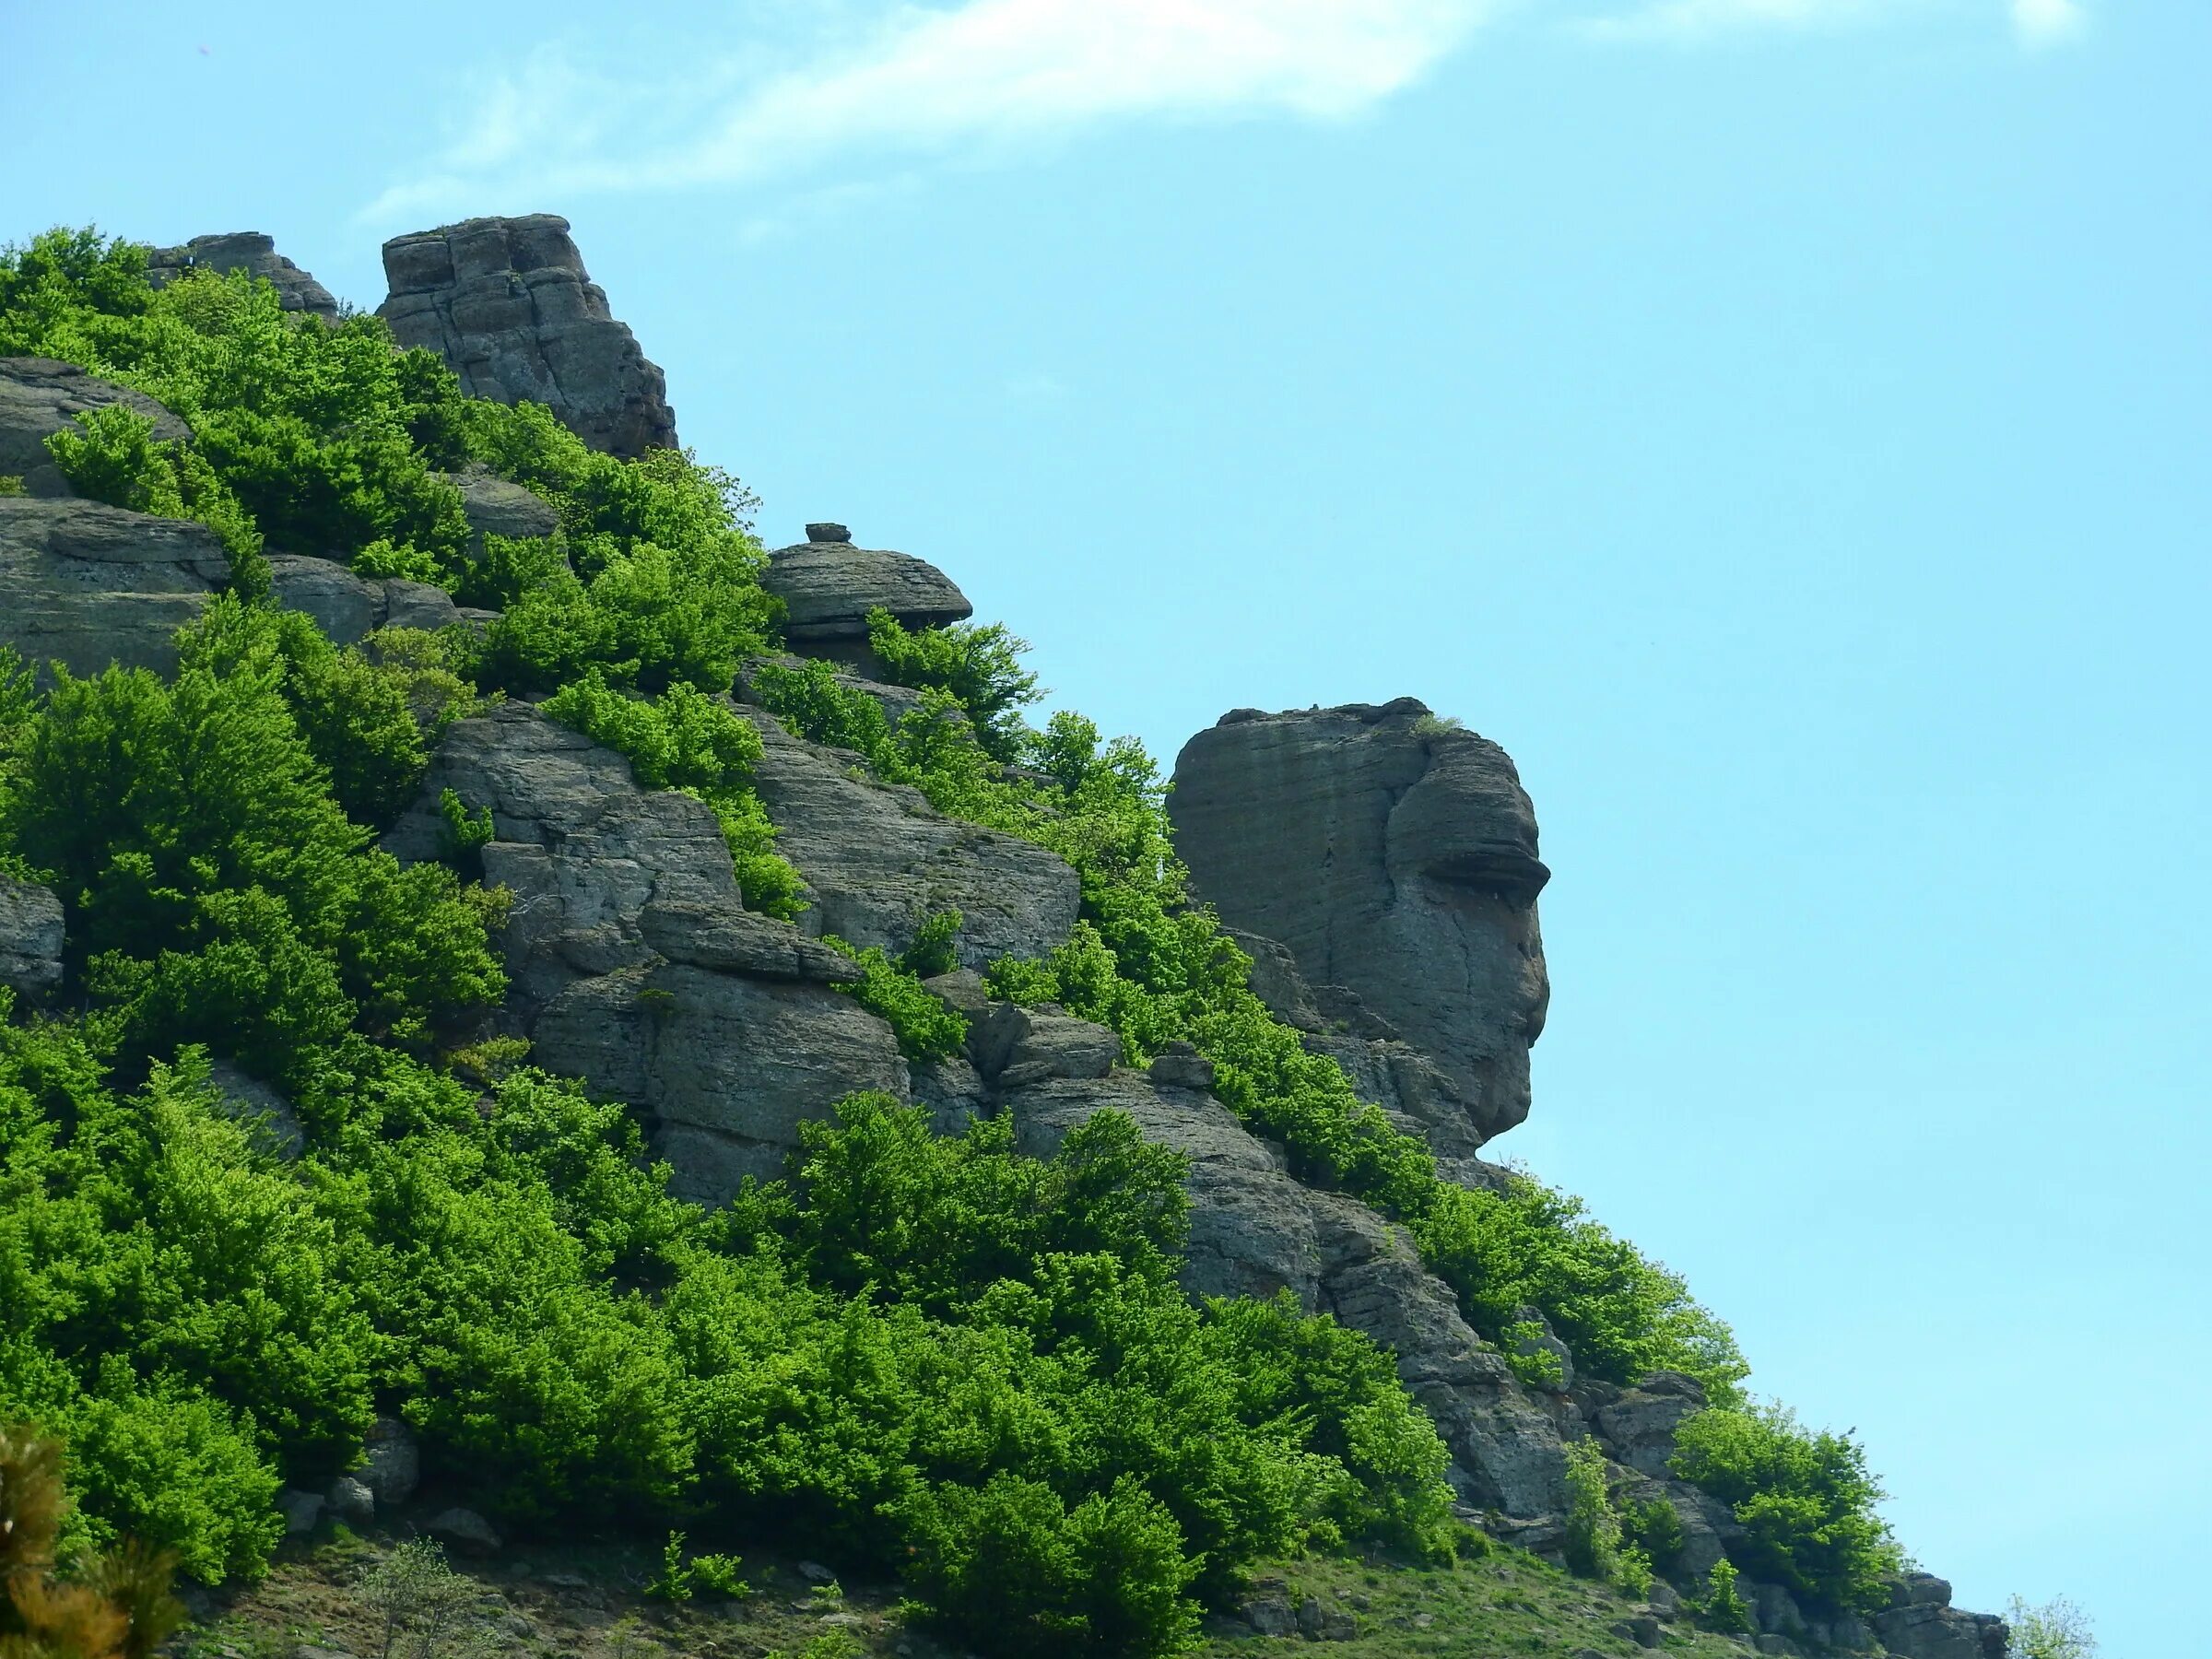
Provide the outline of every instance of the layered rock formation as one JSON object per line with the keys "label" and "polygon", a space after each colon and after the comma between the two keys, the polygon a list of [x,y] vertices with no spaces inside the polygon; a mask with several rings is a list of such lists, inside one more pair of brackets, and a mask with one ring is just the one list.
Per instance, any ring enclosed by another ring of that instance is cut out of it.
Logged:
{"label": "layered rock formation", "polygon": [[43,358],[0,358],[0,477],[20,477],[25,493],[36,497],[67,497],[75,494],[45,447],[45,440],[58,430],[76,430],[76,415],[117,403],[133,408],[151,420],[155,440],[171,441],[190,437],[185,423],[151,396],[97,378],[79,367]]}
{"label": "layered rock formation", "polygon": [[856,547],[845,525],[819,522],[806,526],[809,540],[773,551],[761,584],[786,605],[785,635],[794,652],[841,660],[865,671],[874,666],[865,619],[870,609],[882,607],[911,629],[967,620],[973,608],[957,585],[933,564],[899,551]]}
{"label": "layered rock formation", "polygon": [[604,290],[590,280],[564,218],[544,215],[478,218],[393,239],[382,250],[391,293],[379,309],[399,344],[435,351],[454,370],[467,394],[506,403],[540,402],[589,445],[624,457],[678,443],[662,370],[645,358],[629,326],[612,317]]}
{"label": "layered rock formation", "polygon": [[308,272],[275,251],[273,240],[262,232],[244,231],[197,236],[180,245],[151,250],[147,273],[156,287],[162,286],[189,271],[201,268],[225,274],[241,268],[275,285],[284,310],[304,312],[329,323],[337,320],[341,307],[334,296]]}
{"label": "layered rock formation", "polygon": [[1538,858],[1535,815],[1511,760],[1498,746],[1436,718],[1417,700],[1267,714],[1238,710],[1190,740],[1178,758],[1169,810],[1196,890],[1232,927],[1281,945],[1309,990],[1295,994],[1272,951],[1257,989],[1313,1034],[1312,1046],[1336,1055],[1371,1097],[1430,1134],[1442,1154],[1460,1156],[1524,1119],[1529,1108],[1528,1050],[1540,1033],[1549,992],[1535,902],[1549,874]]}

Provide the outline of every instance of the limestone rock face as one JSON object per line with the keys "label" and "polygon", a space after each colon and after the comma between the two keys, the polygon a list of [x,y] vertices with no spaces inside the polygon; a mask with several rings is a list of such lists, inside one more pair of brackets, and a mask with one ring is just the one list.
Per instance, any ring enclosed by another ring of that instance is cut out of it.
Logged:
{"label": "limestone rock face", "polygon": [[804,743],[762,710],[738,706],[762,736],[764,751],[753,782],[778,831],[778,848],[807,882],[812,907],[800,919],[807,932],[833,934],[858,947],[879,946],[895,955],[911,945],[920,925],[933,913],[956,908],[964,919],[954,947],[962,965],[980,969],[1000,956],[1038,957],[1065,942],[1077,918],[1080,892],[1074,870],[1056,855],[1019,838],[941,817],[915,789],[876,782],[864,772],[859,756]]}
{"label": "limestone rock face", "polygon": [[64,972],[65,914],[59,899],[49,888],[0,872],[0,983],[13,990],[18,998],[36,1004],[59,987]]}
{"label": "limestone rock face", "polygon": [[56,431],[76,429],[76,415],[117,403],[139,411],[153,422],[156,440],[183,440],[191,435],[185,423],[151,396],[100,379],[74,365],[44,358],[0,358],[0,476],[20,477],[26,493],[35,497],[67,497],[75,493],[45,448],[44,440]]}
{"label": "limestone rock face", "polygon": [[1535,816],[1510,759],[1493,743],[1435,721],[1418,700],[1269,714],[1239,710],[1189,741],[1178,759],[1169,808],[1197,890],[1231,925],[1283,943],[1322,1006],[1319,1011],[1363,1040],[1401,1041],[1432,1063],[1477,1143],[1522,1121],[1528,1109],[1528,1049],[1540,1032],[1548,992],[1535,900],[1549,874],[1537,858]]}
{"label": "limestone rock face", "polygon": [[196,523],[154,517],[88,501],[0,497],[0,639],[37,665],[57,660],[78,677],[97,674],[112,662],[172,675],[177,664],[175,631],[197,618],[209,594],[229,577],[229,559],[211,532]]}
{"label": "limestone rock face", "polygon": [[[787,606],[785,635],[794,649],[805,654],[835,656],[865,666],[868,658],[865,617],[870,608],[882,606],[911,629],[968,619],[973,608],[957,585],[933,565],[905,553],[855,547],[845,533],[833,539],[811,540],[773,551],[761,584]],[[809,533],[843,533],[842,525],[814,524]]]}
{"label": "limestone rock face", "polygon": [[181,245],[152,250],[147,276],[158,288],[197,267],[225,274],[241,268],[276,287],[283,309],[311,314],[329,323],[337,320],[339,301],[309,273],[274,250],[273,239],[261,232],[244,231],[197,236]]}
{"label": "limestone rock face", "polygon": [[391,293],[379,310],[402,347],[423,347],[443,357],[469,394],[506,403],[541,402],[590,446],[628,458],[678,442],[662,370],[645,358],[629,326],[613,318],[604,290],[590,280],[565,218],[542,215],[478,218],[393,239],[382,250]]}
{"label": "limestone rock face", "polygon": [[437,586],[397,578],[365,578],[331,560],[295,555],[269,554],[273,594],[280,605],[310,613],[331,641],[341,647],[358,642],[372,630],[388,626],[434,630],[461,619],[450,595]]}
{"label": "limestone rock face", "polygon": [[827,1117],[843,1094],[870,1088],[906,1096],[911,1078],[888,1026],[830,987],[858,973],[847,959],[787,924],[745,911],[726,845],[711,808],[681,793],[639,789],[625,759],[517,702],[455,724],[439,750],[418,800],[385,839],[404,859],[437,857],[441,846],[441,792],[452,788],[470,808],[489,807],[495,838],[482,849],[485,878],[514,895],[501,939],[512,983],[505,1019],[534,1043],[534,1059],[640,1109],[654,1123],[653,1149],[673,1165],[672,1191],[710,1203],[729,1197],[743,1176],[778,1174],[802,1119]]}

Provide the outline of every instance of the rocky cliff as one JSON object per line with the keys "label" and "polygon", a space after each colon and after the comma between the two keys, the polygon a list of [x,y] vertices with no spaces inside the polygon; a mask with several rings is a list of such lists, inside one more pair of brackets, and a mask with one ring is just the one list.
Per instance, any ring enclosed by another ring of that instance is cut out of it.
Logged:
{"label": "rocky cliff", "polygon": [[468,394],[511,404],[527,400],[544,405],[594,447],[628,457],[678,441],[661,369],[644,358],[629,327],[612,317],[604,290],[590,280],[565,219],[549,214],[511,218],[478,218],[394,239],[382,250],[390,293],[379,309],[399,344],[436,351],[454,369]]}
{"label": "rocky cliff", "polygon": [[[1003,1116],[1022,1150],[1046,1157],[1090,1114],[1111,1106],[1188,1158],[1193,1230],[1183,1281],[1194,1295],[1291,1295],[1381,1343],[1444,1438],[1463,1512],[1512,1540],[1555,1554],[1566,1540],[1567,1445],[1593,1439],[1629,1489],[1671,1500],[1685,1534],[1671,1575],[1692,1590],[1744,1533],[1729,1508],[1673,1472],[1676,1430],[1705,1399],[1690,1376],[1658,1371],[1626,1386],[1577,1376],[1567,1345],[1542,1335],[1562,1361],[1550,1385],[1529,1382],[1476,1330],[1406,1231],[1353,1196],[1298,1179],[1290,1153],[1223,1103],[1213,1062],[1181,1042],[1134,1066],[1117,1033],[1057,1008],[994,999],[979,971],[1000,959],[1041,959],[1069,940],[1081,907],[1077,871],[1037,842],[947,817],[853,753],[803,741],[758,702],[742,674],[728,706],[760,737],[754,783],[809,900],[798,927],[747,911],[715,812],[693,794],[640,786],[629,762],[518,696],[452,725],[384,845],[406,861],[448,857],[446,798],[489,809],[481,873],[512,896],[499,936],[511,987],[494,1023],[547,1065],[634,1109],[679,1194],[714,1204],[783,1167],[800,1126],[861,1088],[924,1105],[940,1129]],[[1530,1112],[1529,1049],[1541,1033],[1548,985],[1536,909],[1546,881],[1533,807],[1506,751],[1406,699],[1380,705],[1228,714],[1182,749],[1169,809],[1197,893],[1237,932],[1259,997],[1469,1186],[1500,1179],[1477,1153]],[[29,497],[0,499],[0,641],[84,675],[112,662],[173,672],[174,635],[226,578],[224,556],[205,527],[73,499],[40,445],[81,408],[129,401],[173,437],[184,427],[152,401],[44,359],[0,360],[0,466],[36,482]],[[394,337],[439,351],[477,394],[542,401],[592,445],[623,455],[676,441],[659,374],[589,280],[562,219],[542,216],[452,225],[386,244]],[[762,582],[786,605],[788,660],[824,659],[896,714],[915,694],[874,679],[865,618],[879,606],[917,629],[965,618],[971,607],[951,578],[914,556],[856,547],[843,525],[818,524],[771,558]],[[1894,1581],[1891,1608],[1868,1620],[1808,1609],[1778,1584],[1746,1582],[1765,1653],[1887,1648],[1914,1659],[1997,1659],[2003,1626],[1951,1608],[1944,1583],[1918,1573]],[[944,910],[959,911],[959,965],[928,986],[970,1023],[961,1053],[910,1061],[890,1025],[840,991],[859,971],[821,935],[900,952]],[[346,644],[382,626],[484,626],[440,590],[275,549],[274,594]],[[36,999],[61,980],[62,910],[43,888],[0,876],[0,979]],[[224,237],[163,251],[164,266],[237,259],[320,316],[319,287],[253,239]],[[518,484],[462,477],[477,531],[548,535],[553,511]],[[1679,1597],[1661,1584],[1646,1623],[1675,1618]]]}

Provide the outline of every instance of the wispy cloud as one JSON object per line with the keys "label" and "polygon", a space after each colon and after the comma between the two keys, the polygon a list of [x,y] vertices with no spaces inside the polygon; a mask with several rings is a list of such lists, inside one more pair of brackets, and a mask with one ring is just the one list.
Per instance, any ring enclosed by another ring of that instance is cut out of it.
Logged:
{"label": "wispy cloud", "polygon": [[[361,216],[384,222],[526,187],[542,191],[672,188],[786,176],[854,152],[982,147],[1011,149],[1128,118],[1197,118],[1273,113],[1320,121],[1355,116],[1412,84],[1480,25],[1500,0],[971,0],[948,9],[900,5],[855,41],[772,70],[687,63],[682,86],[610,85],[558,51],[543,50],[476,99],[477,115],[426,175],[386,191]],[[635,115],[663,130],[658,143],[615,139]]]}
{"label": "wispy cloud", "polygon": [[[2083,28],[2083,0],[964,0],[928,6],[911,0],[814,0],[808,7],[766,7],[783,21],[808,16],[819,32],[786,49],[677,50],[659,56],[678,68],[621,74],[559,45],[542,46],[471,90],[465,120],[436,157],[360,210],[362,222],[390,229],[452,213],[520,210],[604,191],[665,191],[775,181],[833,201],[854,172],[894,173],[930,155],[1018,156],[1115,122],[1275,116],[1321,122],[1357,117],[1412,86],[1494,18],[1511,12],[1603,41],[1692,42],[1756,31],[1811,31],[1976,7],[1996,22],[2007,7],[2018,39],[2033,47],[2058,43]],[[747,222],[746,235],[777,236],[793,216],[782,207]]]}
{"label": "wispy cloud", "polygon": [[2011,0],[2012,21],[2017,34],[2022,42],[2033,49],[2058,44],[2078,36],[2087,26],[2087,15],[2078,0]]}

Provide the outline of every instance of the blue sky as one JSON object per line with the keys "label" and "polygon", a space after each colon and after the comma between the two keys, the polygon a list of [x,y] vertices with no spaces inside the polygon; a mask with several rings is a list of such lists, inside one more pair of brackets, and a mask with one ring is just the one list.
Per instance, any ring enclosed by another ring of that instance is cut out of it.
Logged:
{"label": "blue sky", "polygon": [[2212,1329],[2206,1203],[2207,686],[2212,405],[2212,10],[2198,0],[1008,0],[603,8],[548,4],[39,7],[0,0],[11,118],[0,237],[85,220],[150,241],[258,228],[346,298],[377,303],[382,238],[475,212],[556,210],[668,380],[685,439],[759,488],[771,542],[822,516],[935,560],[1023,634],[1057,698],[1171,756],[1225,709],[1418,696],[1509,747],[1535,799],[1555,877],[1543,903],[1556,992],[1530,1123],[1498,1144],[1677,1267],[1736,1326],[1765,1388],[1867,1442],[1906,1544],[1978,1607],[2065,1592],[2091,1607],[2115,1659],[2194,1655]]}

